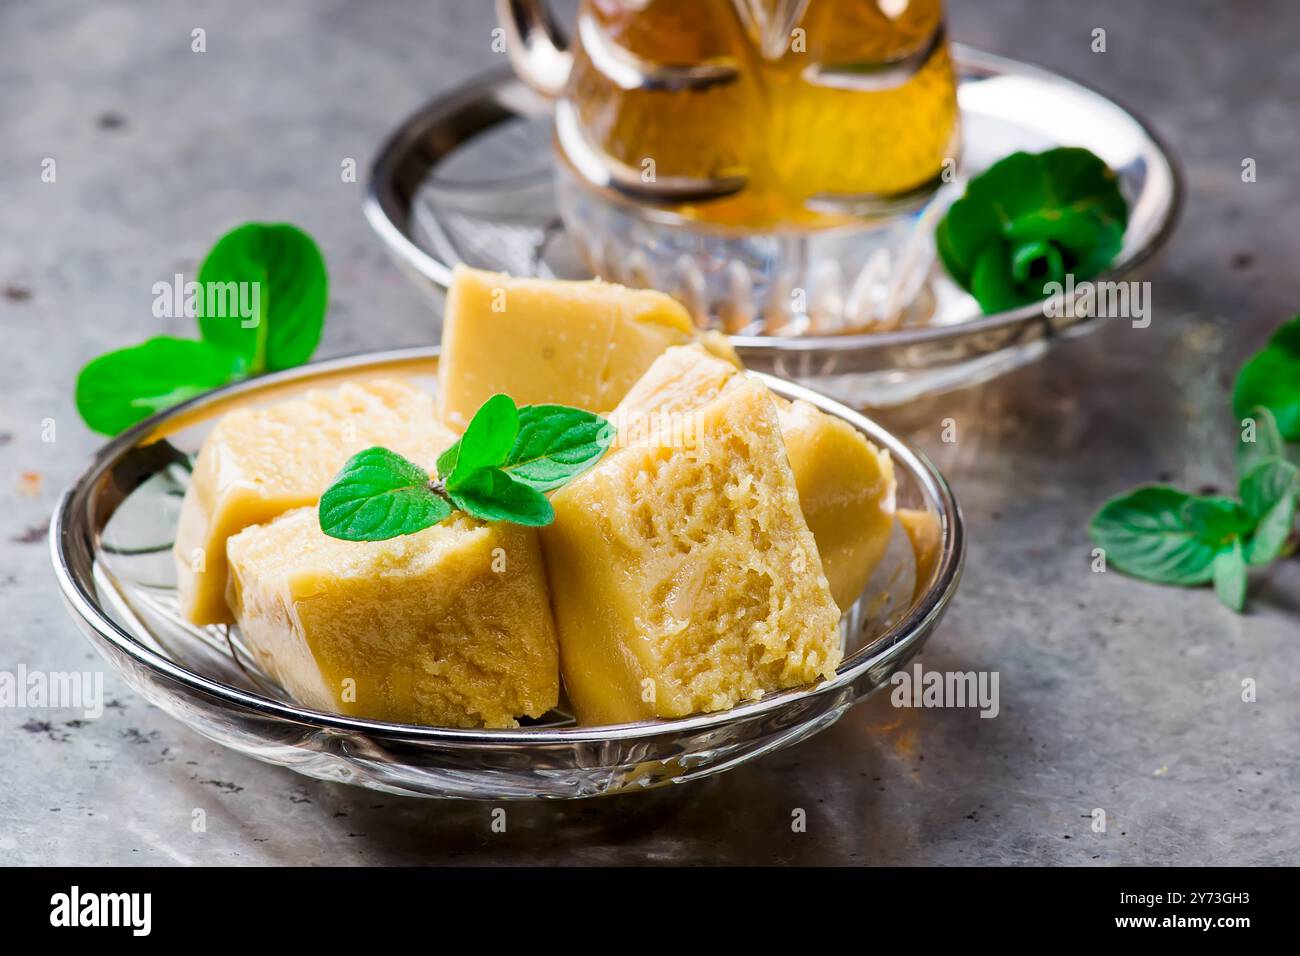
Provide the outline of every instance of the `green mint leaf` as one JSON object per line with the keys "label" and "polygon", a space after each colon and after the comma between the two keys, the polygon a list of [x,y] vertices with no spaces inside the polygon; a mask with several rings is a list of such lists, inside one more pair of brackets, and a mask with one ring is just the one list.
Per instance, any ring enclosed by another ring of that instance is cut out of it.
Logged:
{"label": "green mint leaf", "polygon": [[1240,491],[1244,508],[1250,513],[1255,522],[1253,532],[1245,541],[1244,553],[1248,565],[1259,566],[1269,564],[1280,555],[1294,525],[1297,506],[1297,496],[1300,492],[1300,468],[1279,457],[1259,462],[1242,480]]}
{"label": "green mint leaf", "polygon": [[436,462],[436,471],[440,478],[446,481],[454,471],[459,455],[460,441],[458,440],[440,454]]}
{"label": "green mint leaf", "polygon": [[975,297],[985,313],[998,312],[1042,299],[1046,282],[1063,282],[1066,274],[1083,281],[1103,271],[1120,251],[1129,211],[1113,171],[1099,158],[1084,148],[1062,147],[1035,154],[1016,152],[971,179],[962,198],[953,203],[936,229],[936,244],[940,258],[955,281]]}
{"label": "green mint leaf", "polygon": [[1242,549],[1242,542],[1239,538],[1232,543],[1231,548],[1220,552],[1214,560],[1214,591],[1221,601],[1239,614],[1245,606],[1245,556]]}
{"label": "green mint leaf", "polygon": [[981,253],[975,264],[968,289],[987,314],[1016,308],[1024,302],[1024,296],[1015,283],[1006,250],[999,246],[992,246]]}
{"label": "green mint leaf", "polygon": [[[1005,237],[1014,248],[1022,248],[1032,243],[1043,243],[1061,254],[1059,275],[1072,270],[1076,277],[1095,274],[1103,270],[1121,249],[1126,213],[1114,218],[1098,213],[1064,213],[1050,208],[1019,217],[1004,228]],[[1066,268],[1067,255],[1073,268]]]}
{"label": "green mint leaf", "polygon": [[1253,423],[1253,427],[1243,424],[1239,436],[1237,452],[1237,463],[1238,473],[1244,476],[1260,463],[1275,458],[1285,458],[1287,453],[1286,444],[1278,427],[1276,418],[1270,409],[1259,405],[1242,419],[1242,423]]}
{"label": "green mint leaf", "polygon": [[1190,496],[1182,508],[1181,518],[1185,527],[1199,539],[1209,544],[1229,545],[1234,538],[1253,529],[1255,522],[1250,513],[1235,500],[1224,497],[1206,497]]}
{"label": "green mint leaf", "polygon": [[525,406],[519,409],[519,428],[517,437],[502,467],[515,481],[528,485],[540,492],[553,490],[563,485],[599,460],[612,442],[613,436],[611,425],[602,417],[578,408],[554,404]]}
{"label": "green mint leaf", "polygon": [[1266,347],[1247,361],[1238,372],[1233,395],[1233,408],[1239,419],[1249,417],[1254,408],[1261,406],[1272,411],[1281,436],[1288,441],[1300,441],[1300,315],[1275,330]]}
{"label": "green mint leaf", "polygon": [[157,412],[208,390],[228,383],[235,374],[230,356],[205,343],[168,337],[156,337],[136,346],[107,353],[93,360],[80,371],[76,384],[75,401],[79,414],[91,429],[106,435],[114,435]]}
{"label": "green mint leaf", "polygon": [[[496,394],[487,399],[475,413],[460,440],[439,457],[439,473],[443,476],[449,491],[462,486],[467,479],[482,469],[501,465],[511,450],[519,429],[519,414],[514,402],[508,395]],[[443,461],[453,464],[449,472],[443,472]]]}
{"label": "green mint leaf", "polygon": [[1292,496],[1278,501],[1262,515],[1254,533],[1246,539],[1244,547],[1247,563],[1253,566],[1262,566],[1270,564],[1281,555],[1294,525],[1297,507],[1295,498]]}
{"label": "green mint leaf", "polygon": [[469,474],[456,489],[448,489],[453,502],[469,515],[487,521],[505,520],[517,524],[536,527],[548,525],[554,520],[554,511],[548,499],[537,490],[513,479],[498,467],[486,467]]}
{"label": "green mint leaf", "polygon": [[289,224],[247,223],[220,237],[199,268],[198,281],[202,292],[196,303],[202,339],[238,357],[250,375],[289,368],[307,362],[319,342],[328,303],[328,280],[324,260],[315,242],[304,232]]}
{"label": "green mint leaf", "polygon": [[1230,521],[1235,527],[1236,517],[1226,517],[1217,506],[1188,507],[1197,498],[1177,489],[1165,486],[1147,486],[1110,500],[1095,515],[1090,526],[1092,540],[1105,551],[1107,564],[1135,577],[1160,583],[1190,585],[1205,583],[1211,579],[1213,563],[1225,544],[1216,537],[1206,538],[1189,526],[1193,520],[1203,529],[1215,528],[1219,530]]}
{"label": "green mint leaf", "polygon": [[1240,539],[1236,539],[1230,548],[1219,553],[1213,561],[1213,580],[1215,591],[1222,603],[1239,613],[1243,610],[1247,585],[1247,565]]}
{"label": "green mint leaf", "polygon": [[1059,248],[1047,239],[1030,239],[1013,247],[1011,251],[1011,276],[1015,283],[1024,284],[1036,279],[1042,284],[1051,281],[1064,282],[1065,276],[1064,262]]}
{"label": "green mint leaf", "polygon": [[445,499],[430,489],[428,473],[418,465],[384,447],[372,447],[358,453],[349,459],[320,499],[318,510],[321,531],[329,536],[350,541],[377,541],[425,530],[449,516],[452,509]]}
{"label": "green mint leaf", "polygon": [[1300,468],[1282,458],[1273,458],[1257,463],[1240,482],[1240,492],[1243,508],[1256,521],[1280,501],[1289,498],[1293,499],[1300,491]]}

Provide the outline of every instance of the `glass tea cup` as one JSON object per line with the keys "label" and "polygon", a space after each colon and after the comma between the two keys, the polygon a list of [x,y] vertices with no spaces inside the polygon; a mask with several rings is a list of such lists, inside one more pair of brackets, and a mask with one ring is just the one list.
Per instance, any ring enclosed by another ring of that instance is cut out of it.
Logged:
{"label": "glass tea cup", "polygon": [[545,0],[497,0],[512,63],[520,78],[555,102],[559,203],[566,225],[594,273],[633,285],[652,285],[680,295],[702,323],[749,334],[854,331],[915,321],[924,309],[924,275],[932,258],[916,219],[942,181],[954,178],[959,127],[955,83],[940,0],[581,0],[572,45],[566,42]]}

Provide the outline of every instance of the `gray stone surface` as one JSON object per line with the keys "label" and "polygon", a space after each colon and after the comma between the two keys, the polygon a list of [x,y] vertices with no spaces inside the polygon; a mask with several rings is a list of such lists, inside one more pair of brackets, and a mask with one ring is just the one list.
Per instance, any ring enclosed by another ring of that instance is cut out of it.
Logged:
{"label": "gray stone surface", "polygon": [[[1134,4],[1118,0],[952,0],[957,38],[1052,66],[1094,84],[1148,115],[1182,155],[1191,195],[1186,217],[1152,278],[1156,314],[1149,330],[1116,324],[996,383],[943,398],[909,416],[912,437],[948,472],[966,510],[971,542],[963,589],[923,658],[928,668],[999,671],[1002,715],[988,721],[967,710],[895,710],[879,697],[808,743],[706,782],[642,795],[565,805],[512,805],[506,834],[490,832],[490,806],[398,799],[303,778],[215,747],[145,703],[110,673],[104,676],[113,705],[100,720],[79,724],[69,711],[0,710],[0,863],[940,863],[1300,863],[1299,565],[1290,560],[1252,582],[1249,615],[1233,616],[1207,591],[1172,591],[1089,570],[1085,521],[1105,496],[1158,476],[1191,488],[1230,483],[1233,422],[1225,398],[1236,364],[1300,305],[1294,147],[1300,16],[1285,0],[1258,0],[1245,15],[1226,3]],[[162,331],[150,312],[152,283],[192,269],[205,248],[228,224],[253,217],[298,221],[320,239],[332,268],[332,314],[320,355],[431,341],[429,307],[388,259],[360,216],[360,187],[339,182],[343,157],[365,164],[384,133],[428,97],[499,61],[487,46],[492,13],[486,1],[54,2],[0,4],[0,322],[6,362],[0,377],[0,670],[100,668],[59,604],[41,533],[58,491],[99,442],[80,425],[70,399],[75,372],[90,356]],[[1110,815],[1107,833],[1092,833],[1088,814],[1098,806]],[[942,444],[938,421],[955,417],[960,441]],[[1090,52],[1090,31],[1108,29],[1108,53]],[[1242,157],[1258,160],[1258,183],[1241,183]],[[57,160],[57,183],[40,182],[42,158]],[[808,833],[790,832],[794,808],[808,811]],[[207,30],[207,53],[190,52],[193,28]],[[1258,681],[1258,702],[1241,702],[1241,680]],[[207,833],[190,832],[193,809],[207,811]],[[56,421],[57,441],[41,442],[45,418]]]}

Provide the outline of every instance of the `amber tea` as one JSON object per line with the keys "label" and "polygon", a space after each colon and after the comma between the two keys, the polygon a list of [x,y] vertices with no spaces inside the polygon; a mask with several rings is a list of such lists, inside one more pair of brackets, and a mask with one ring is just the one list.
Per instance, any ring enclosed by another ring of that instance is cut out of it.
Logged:
{"label": "amber tea", "polygon": [[[570,61],[551,92],[560,94],[556,126],[563,151],[583,175],[700,220],[761,228],[788,223],[809,225],[895,209],[928,196],[956,149],[957,117],[954,72],[947,45],[941,0],[583,0],[578,16]],[[525,41],[514,61],[528,79],[536,48]],[[503,2],[502,6],[524,21],[537,3]]]}

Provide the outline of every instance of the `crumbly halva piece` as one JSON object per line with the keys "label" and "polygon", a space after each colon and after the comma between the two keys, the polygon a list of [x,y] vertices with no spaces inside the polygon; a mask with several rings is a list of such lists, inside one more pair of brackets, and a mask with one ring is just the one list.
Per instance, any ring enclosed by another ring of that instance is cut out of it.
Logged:
{"label": "crumbly halva piece", "polygon": [[781,441],[776,407],[763,384],[745,379],[698,410],[699,430],[689,448],[655,439],[621,448],[552,496],[556,522],[541,531],[568,695],[580,723],[600,724],[721,710],[766,693],[831,676],[840,660],[839,613],[822,570],[815,543],[802,514],[793,475]]}
{"label": "crumbly halva piece", "polygon": [[235,409],[219,420],[201,447],[182,506],[174,550],[180,612],[195,624],[229,623],[232,619],[226,600],[226,539],[248,526],[266,522],[290,509],[315,503],[350,455],[378,444],[432,468],[438,454],[458,437],[439,422],[432,396],[408,382],[392,379],[374,379],[345,384],[336,389],[309,391],[298,397],[266,406]]}
{"label": "crumbly halva piece", "polygon": [[[895,508],[895,481],[891,457],[849,424],[802,401],[791,402],[775,396],[781,434],[795,478],[804,517],[817,542],[818,551],[837,604],[845,611],[857,599],[886,551]],[[610,417],[618,430],[617,447],[633,443],[650,434],[678,444],[689,442],[696,422],[690,411],[747,380],[733,365],[713,357],[697,345],[669,348],[634,386]]]}
{"label": "crumbly halva piece", "polygon": [[230,601],[242,633],[260,665],[300,702],[325,711],[406,723],[454,727],[513,727],[520,716],[539,717],[556,706],[559,688],[558,648],[536,531],[504,522],[484,523],[459,514],[418,533],[372,542],[343,541],[322,534],[316,509],[303,507],[229,539]]}

